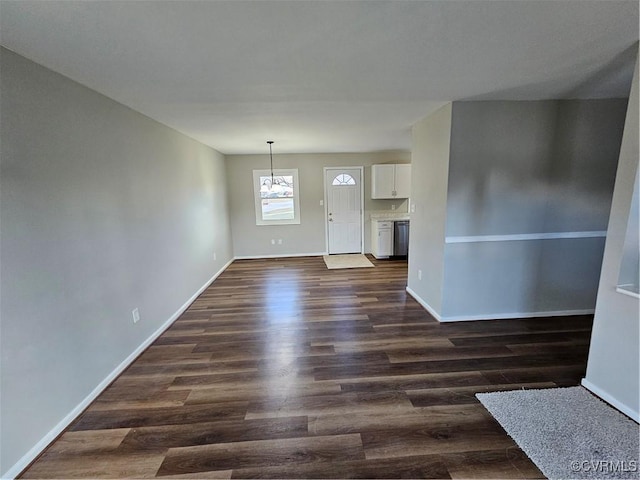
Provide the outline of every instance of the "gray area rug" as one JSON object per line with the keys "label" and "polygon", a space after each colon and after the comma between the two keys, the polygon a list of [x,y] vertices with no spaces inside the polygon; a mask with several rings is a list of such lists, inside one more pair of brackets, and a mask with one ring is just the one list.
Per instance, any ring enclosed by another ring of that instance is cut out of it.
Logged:
{"label": "gray area rug", "polygon": [[540,390],[523,390],[475,394],[479,400],[538,467],[544,475],[551,479],[640,479],[639,448],[640,428],[638,424],[588,392],[584,387],[571,387]]}

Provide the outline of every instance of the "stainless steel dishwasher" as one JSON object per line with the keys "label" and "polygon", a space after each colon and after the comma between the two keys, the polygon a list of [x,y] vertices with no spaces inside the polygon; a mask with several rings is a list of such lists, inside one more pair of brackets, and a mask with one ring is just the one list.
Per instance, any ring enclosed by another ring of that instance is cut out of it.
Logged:
{"label": "stainless steel dishwasher", "polygon": [[409,220],[403,220],[401,221],[394,221],[394,248],[393,255],[396,257],[407,257],[408,253],[409,227]]}

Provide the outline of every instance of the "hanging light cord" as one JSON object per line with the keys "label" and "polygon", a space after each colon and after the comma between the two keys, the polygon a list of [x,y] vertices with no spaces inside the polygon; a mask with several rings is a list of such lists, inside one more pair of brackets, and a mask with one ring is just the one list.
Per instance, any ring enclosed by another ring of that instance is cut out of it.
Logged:
{"label": "hanging light cord", "polygon": [[270,155],[271,181],[271,185],[273,189],[274,178],[273,169],[273,164],[272,147],[273,141],[267,141],[268,145],[269,143]]}

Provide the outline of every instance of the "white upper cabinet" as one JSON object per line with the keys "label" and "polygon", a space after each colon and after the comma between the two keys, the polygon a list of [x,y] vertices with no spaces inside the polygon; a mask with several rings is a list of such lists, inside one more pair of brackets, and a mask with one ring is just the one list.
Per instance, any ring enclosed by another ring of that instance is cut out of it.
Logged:
{"label": "white upper cabinet", "polygon": [[410,198],[411,182],[411,164],[397,164],[395,170],[395,189],[396,193],[395,198]]}
{"label": "white upper cabinet", "polygon": [[372,165],[371,176],[372,185],[371,192],[371,199],[377,199],[396,198],[393,194],[395,190],[395,165],[391,164],[384,164],[380,165]]}
{"label": "white upper cabinet", "polygon": [[372,165],[372,172],[371,176],[372,180],[371,199],[385,199],[410,198],[411,170],[411,164],[381,164],[379,165]]}

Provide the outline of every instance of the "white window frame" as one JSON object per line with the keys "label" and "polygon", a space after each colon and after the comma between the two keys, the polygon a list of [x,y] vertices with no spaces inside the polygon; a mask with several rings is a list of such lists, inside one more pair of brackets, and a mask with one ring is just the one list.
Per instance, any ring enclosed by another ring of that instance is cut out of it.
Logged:
{"label": "white window frame", "polygon": [[[342,173],[335,177],[331,186],[352,186],[356,185],[356,181],[355,180],[351,175]],[[336,180],[338,180],[338,177],[349,177],[344,182],[344,178],[337,182],[336,184]]]}
{"label": "white window frame", "polygon": [[300,196],[298,174],[298,169],[273,169],[273,176],[293,176],[293,183],[294,219],[286,219],[264,220],[262,217],[262,199],[260,195],[260,176],[271,176],[271,170],[266,169],[264,170],[253,170],[254,203],[255,207],[256,225],[281,225],[300,224],[300,213],[299,198]]}

